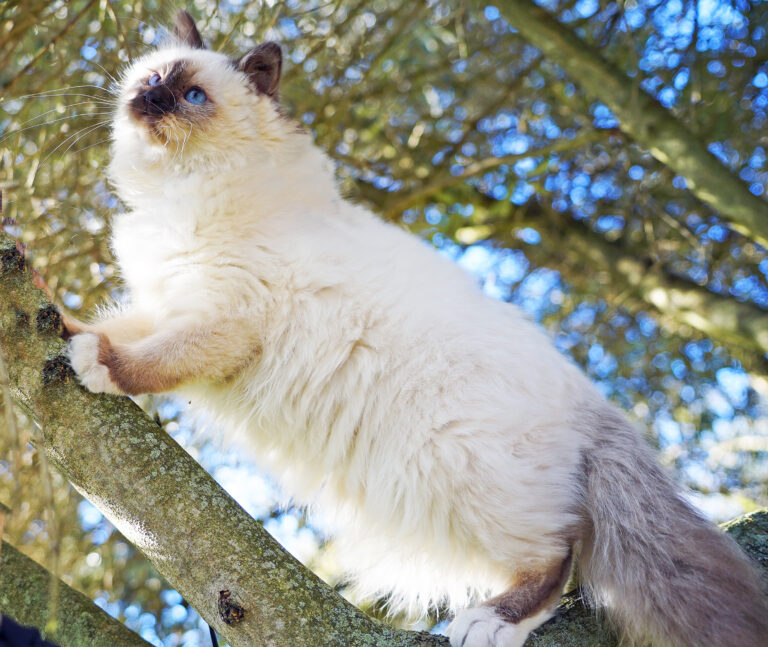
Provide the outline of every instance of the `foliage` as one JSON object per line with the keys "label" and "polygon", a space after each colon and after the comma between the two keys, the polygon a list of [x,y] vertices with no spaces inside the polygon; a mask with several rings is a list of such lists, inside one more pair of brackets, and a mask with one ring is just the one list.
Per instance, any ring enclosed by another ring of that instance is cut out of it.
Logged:
{"label": "foliage", "polygon": [[[664,457],[712,514],[724,518],[768,501],[768,424],[764,416],[768,386],[768,254],[747,233],[737,233],[687,189],[687,182],[626,136],[609,109],[584,92],[577,79],[530,45],[493,5],[441,1],[351,0],[228,1],[196,0],[190,7],[212,47],[235,54],[264,38],[282,42],[287,62],[280,95],[288,113],[300,120],[337,164],[347,194],[426,239],[477,275],[488,294],[520,304],[549,329],[558,344],[639,421],[651,429]],[[12,231],[28,245],[36,266],[60,303],[86,312],[120,288],[107,244],[110,215],[121,208],[110,192],[104,174],[113,94],[109,88],[124,63],[161,38],[161,25],[170,23],[171,9],[156,0],[31,0],[0,3],[0,182]],[[667,109],[743,182],[743,190],[764,198],[768,180],[766,160],[768,97],[768,4],[757,0],[548,0],[540,4]],[[22,504],[14,509],[6,532],[11,541],[41,562],[57,557],[65,579],[126,618],[150,640],[167,633],[166,644],[194,644],[196,618],[131,547],[55,473],[51,475],[55,530],[34,441],[36,430],[20,415],[20,468],[0,459],[0,500],[9,501],[13,484],[20,483]],[[288,517],[301,533],[306,521],[294,510],[283,516],[270,495],[266,504],[251,507],[277,530]],[[176,406],[152,401],[163,423],[185,440],[190,433]],[[223,475],[221,451],[189,440],[208,468]],[[329,579],[334,580],[332,550],[306,554]],[[8,434],[0,433],[0,458],[17,447]]]}

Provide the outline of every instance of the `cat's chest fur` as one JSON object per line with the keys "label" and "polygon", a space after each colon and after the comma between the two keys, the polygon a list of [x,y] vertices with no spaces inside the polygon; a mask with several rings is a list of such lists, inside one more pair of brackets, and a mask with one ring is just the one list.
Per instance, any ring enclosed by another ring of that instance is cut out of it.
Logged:
{"label": "cat's chest fur", "polygon": [[166,296],[183,291],[194,279],[190,262],[195,252],[194,237],[191,231],[183,231],[183,227],[173,228],[161,226],[147,214],[131,214],[123,217],[128,221],[116,226],[113,234],[112,245],[119,262],[122,276],[129,289],[133,305],[143,311],[150,311],[160,320],[170,314],[165,311]]}
{"label": "cat's chest fur", "polygon": [[[236,224],[230,227],[215,220],[215,213],[208,217],[200,209],[190,208],[181,201],[159,200],[150,208],[143,208],[119,215],[113,226],[112,245],[134,305],[145,310],[151,310],[160,318],[173,315],[173,305],[184,300],[185,308],[196,301],[194,309],[201,312],[217,303],[216,293],[224,300],[234,291],[238,273],[236,268],[243,265],[240,257],[248,251],[243,239],[250,232],[238,231]],[[255,279],[256,267],[248,267],[245,274]]]}

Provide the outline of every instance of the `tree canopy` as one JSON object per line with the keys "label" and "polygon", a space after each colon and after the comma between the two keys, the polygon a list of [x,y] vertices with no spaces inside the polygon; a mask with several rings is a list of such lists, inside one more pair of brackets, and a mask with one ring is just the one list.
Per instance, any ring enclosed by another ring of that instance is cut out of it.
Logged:
{"label": "tree canopy", "polygon": [[[654,438],[668,464],[711,515],[723,519],[768,503],[768,253],[768,164],[768,3],[752,0],[601,0],[553,1],[507,0],[497,3],[385,0],[193,1],[188,5],[210,47],[237,55],[262,39],[281,42],[286,62],[280,93],[286,112],[305,126],[336,164],[345,194],[425,239],[476,275],[488,294],[520,305],[550,331],[560,349],[569,355]],[[160,41],[173,10],[153,0],[13,0],[0,3],[0,181],[8,233],[19,238],[56,301],[80,315],[121,289],[108,246],[109,217],[121,209],[104,176],[114,84],[126,62]],[[51,568],[155,644],[194,645],[199,638],[198,618],[132,546],[46,462],[35,446],[40,433],[20,409],[13,434],[8,417],[0,431],[0,499],[13,508],[4,530],[12,544]],[[195,438],[179,404],[156,398],[141,401],[267,528],[342,590],[332,548],[301,511],[279,507],[273,486],[228,451]]]}

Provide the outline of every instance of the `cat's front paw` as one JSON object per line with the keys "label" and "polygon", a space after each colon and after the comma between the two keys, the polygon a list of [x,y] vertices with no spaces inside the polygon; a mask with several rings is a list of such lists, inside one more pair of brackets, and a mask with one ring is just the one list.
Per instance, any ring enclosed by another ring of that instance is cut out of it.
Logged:
{"label": "cat's front paw", "polygon": [[520,647],[524,644],[529,632],[527,628],[510,622],[499,616],[491,607],[481,606],[463,610],[458,613],[447,629],[451,647]]}
{"label": "cat's front paw", "polygon": [[90,391],[96,393],[122,394],[123,393],[111,379],[108,367],[99,362],[99,355],[100,337],[92,333],[75,334],[69,341],[68,352],[70,363],[76,374],[80,383]]}

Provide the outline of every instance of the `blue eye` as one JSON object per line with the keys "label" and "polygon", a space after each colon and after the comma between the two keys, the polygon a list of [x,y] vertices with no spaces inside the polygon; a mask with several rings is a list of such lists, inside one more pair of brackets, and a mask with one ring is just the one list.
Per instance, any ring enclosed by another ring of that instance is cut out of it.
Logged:
{"label": "blue eye", "polygon": [[190,103],[199,105],[203,103],[207,100],[207,96],[203,90],[199,88],[192,88],[186,93],[184,98]]}
{"label": "blue eye", "polygon": [[155,73],[154,74],[150,76],[147,82],[149,86],[157,86],[160,82],[161,78],[159,74]]}

